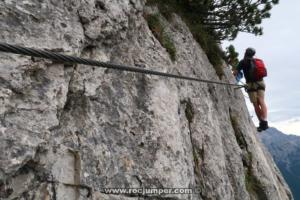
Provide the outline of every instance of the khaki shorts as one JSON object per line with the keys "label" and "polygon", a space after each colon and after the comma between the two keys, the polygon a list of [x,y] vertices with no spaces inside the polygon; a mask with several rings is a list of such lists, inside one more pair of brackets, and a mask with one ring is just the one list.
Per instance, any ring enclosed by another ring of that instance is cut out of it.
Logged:
{"label": "khaki shorts", "polygon": [[249,96],[250,100],[252,103],[256,103],[258,98],[260,98],[258,97],[264,98],[265,90],[266,86],[263,80],[261,81],[247,83],[247,89],[246,89]]}

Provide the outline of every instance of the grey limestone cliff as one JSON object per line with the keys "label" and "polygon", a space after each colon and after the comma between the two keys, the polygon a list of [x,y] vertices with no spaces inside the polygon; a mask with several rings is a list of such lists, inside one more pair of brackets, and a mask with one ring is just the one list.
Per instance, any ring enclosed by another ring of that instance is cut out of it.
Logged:
{"label": "grey limestone cliff", "polygon": [[[261,146],[250,118],[241,92],[232,87],[164,78],[81,65],[69,65],[31,57],[0,53],[0,199],[10,199],[77,200],[81,199],[98,200],[176,199],[180,200],[193,199],[248,200],[252,199],[269,200],[283,200],[292,199],[291,193],[273,161]],[[212,80],[219,80],[214,69],[180,17],[174,15],[170,22],[165,21],[167,30],[177,50],[175,62],[171,60],[166,50],[152,34],[144,17],[145,1],[139,0],[0,0],[0,41],[72,55],[166,72]],[[195,188],[199,192],[192,194],[168,194],[160,195],[139,194],[109,194],[103,188]],[[227,68],[222,81],[233,82],[233,77]]]}

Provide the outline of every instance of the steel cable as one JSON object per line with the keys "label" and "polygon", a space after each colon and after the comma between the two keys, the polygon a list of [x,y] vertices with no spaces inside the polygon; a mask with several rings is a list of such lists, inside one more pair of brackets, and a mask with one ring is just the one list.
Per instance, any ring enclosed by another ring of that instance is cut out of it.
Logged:
{"label": "steel cable", "polygon": [[30,56],[49,59],[55,61],[72,64],[80,64],[94,66],[118,70],[133,72],[160,76],[187,80],[207,83],[223,85],[232,86],[243,87],[243,86],[236,84],[221,82],[202,79],[193,77],[183,76],[167,73],[156,71],[141,68],[115,64],[98,61],[72,56],[66,55],[45,50],[41,50],[14,45],[9,44],[0,42],[0,51],[4,52]]}

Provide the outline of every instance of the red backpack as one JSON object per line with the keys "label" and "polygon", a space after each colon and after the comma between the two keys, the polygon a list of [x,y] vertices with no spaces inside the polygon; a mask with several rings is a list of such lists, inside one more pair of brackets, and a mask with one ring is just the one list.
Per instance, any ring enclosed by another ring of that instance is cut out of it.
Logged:
{"label": "red backpack", "polygon": [[253,76],[254,80],[258,81],[267,76],[267,70],[262,60],[257,58],[252,59],[254,60],[253,65]]}

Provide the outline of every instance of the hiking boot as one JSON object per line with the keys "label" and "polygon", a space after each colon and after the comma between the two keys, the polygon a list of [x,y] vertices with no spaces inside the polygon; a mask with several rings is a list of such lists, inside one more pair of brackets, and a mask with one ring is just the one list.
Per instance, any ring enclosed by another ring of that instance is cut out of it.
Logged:
{"label": "hiking boot", "polygon": [[256,128],[258,129],[257,130],[258,132],[262,132],[263,130],[260,126]]}
{"label": "hiking boot", "polygon": [[264,130],[265,130],[269,128],[268,123],[267,121],[262,121],[261,127],[263,131]]}
{"label": "hiking boot", "polygon": [[268,123],[267,121],[261,120],[259,124],[259,127],[257,127],[257,131],[260,132],[265,130],[269,128]]}

